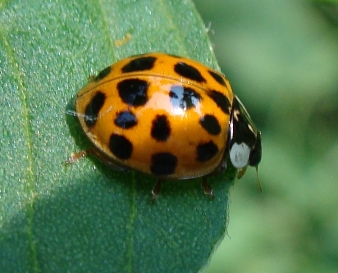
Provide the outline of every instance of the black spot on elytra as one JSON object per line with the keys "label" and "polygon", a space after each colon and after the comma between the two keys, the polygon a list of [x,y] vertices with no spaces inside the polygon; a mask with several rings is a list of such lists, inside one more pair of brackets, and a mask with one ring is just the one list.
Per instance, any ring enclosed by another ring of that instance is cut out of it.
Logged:
{"label": "black spot on elytra", "polygon": [[118,112],[117,116],[114,121],[115,125],[123,129],[128,129],[134,127],[137,123],[137,119],[133,113],[129,111]]}
{"label": "black spot on elytra", "polygon": [[170,153],[165,152],[161,153],[157,153],[153,155],[152,154],[150,170],[154,175],[158,175],[160,176],[173,174],[177,165],[177,157]]}
{"label": "black spot on elytra", "polygon": [[197,145],[197,160],[201,162],[204,162],[209,160],[215,156],[218,152],[218,148],[216,144],[214,142],[210,141],[209,142]]}
{"label": "black spot on elytra", "polygon": [[106,95],[99,91],[98,91],[93,97],[86,107],[85,110],[84,116],[84,120],[87,126],[90,127],[94,126],[98,118],[99,113],[106,99]]}
{"label": "black spot on elytra", "polygon": [[218,135],[221,131],[221,127],[216,117],[212,115],[208,114],[207,114],[200,119],[200,123],[201,125],[209,134],[214,135]]}
{"label": "black spot on elytra", "polygon": [[98,81],[106,77],[111,71],[111,67],[109,67],[111,66],[107,67],[101,71],[99,73],[94,79],[96,81]]}
{"label": "black spot on elytra", "polygon": [[169,94],[171,103],[174,108],[180,108],[184,110],[188,110],[189,109],[196,106],[200,101],[201,100],[201,96],[193,89],[188,87],[186,87],[179,85],[175,85],[171,87]]}
{"label": "black spot on elytra", "polygon": [[157,115],[153,121],[152,120],[151,136],[158,141],[165,141],[169,138],[171,130],[169,122],[166,115]]}
{"label": "black spot on elytra", "polygon": [[126,73],[140,71],[148,70],[152,69],[156,60],[156,57],[149,56],[145,56],[143,57],[139,57],[135,59],[132,60],[121,69],[122,73]]}
{"label": "black spot on elytra", "polygon": [[129,105],[130,106],[139,106],[144,105],[147,101],[148,100],[147,93],[149,85],[150,84],[146,81],[138,79],[127,79],[118,83],[117,87],[119,95],[123,102]]}
{"label": "black spot on elytra", "polygon": [[113,134],[112,134],[110,138],[109,145],[110,151],[118,158],[124,160],[130,158],[133,150],[133,146],[131,142],[125,137],[121,135]]}
{"label": "black spot on elytra", "polygon": [[211,76],[220,84],[226,87],[227,87],[226,83],[224,79],[224,77],[217,73],[213,71],[209,71],[211,70],[208,71]]}
{"label": "black spot on elytra", "polygon": [[205,80],[199,71],[194,67],[187,64],[183,62],[178,62],[174,67],[174,71],[181,76],[197,82],[205,82]]}
{"label": "black spot on elytra", "polygon": [[212,90],[208,92],[208,95],[217,105],[225,114],[230,114],[230,109],[229,111],[230,105],[230,103],[227,97],[223,94],[217,91],[213,90]]}

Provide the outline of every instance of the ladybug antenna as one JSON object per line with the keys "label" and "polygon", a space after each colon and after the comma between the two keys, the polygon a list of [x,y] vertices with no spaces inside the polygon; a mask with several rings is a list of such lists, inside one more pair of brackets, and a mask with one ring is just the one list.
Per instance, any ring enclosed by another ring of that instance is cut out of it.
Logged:
{"label": "ladybug antenna", "polygon": [[258,171],[258,164],[256,167],[255,165],[256,171],[257,180],[260,191],[261,192],[263,192],[261,183],[259,178]]}

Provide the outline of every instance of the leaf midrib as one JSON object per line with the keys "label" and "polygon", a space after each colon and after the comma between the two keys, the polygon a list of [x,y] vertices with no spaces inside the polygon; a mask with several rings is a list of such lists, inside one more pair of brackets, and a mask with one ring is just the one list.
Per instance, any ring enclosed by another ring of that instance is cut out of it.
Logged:
{"label": "leaf midrib", "polygon": [[[19,65],[15,57],[13,48],[10,44],[6,38],[5,34],[0,30],[0,34],[7,50],[7,54],[9,57],[9,62],[12,66],[14,73],[14,78],[16,79],[19,93],[21,94],[21,103],[23,111],[21,113],[21,119],[24,125],[24,132],[26,132],[25,141],[27,149],[27,157],[25,157],[27,161],[27,169],[22,169],[26,173],[24,183],[26,183],[25,187],[24,187],[27,193],[27,199],[25,207],[26,208],[27,226],[25,229],[28,235],[28,253],[29,259],[32,263],[29,266],[32,272],[41,272],[39,264],[37,258],[37,254],[36,241],[33,234],[34,210],[34,202],[36,195],[35,184],[36,180],[34,176],[33,165],[33,160],[32,141],[33,137],[32,128],[30,120],[30,116],[27,99],[27,90],[24,83],[19,70]],[[24,158],[21,160],[25,160]]]}

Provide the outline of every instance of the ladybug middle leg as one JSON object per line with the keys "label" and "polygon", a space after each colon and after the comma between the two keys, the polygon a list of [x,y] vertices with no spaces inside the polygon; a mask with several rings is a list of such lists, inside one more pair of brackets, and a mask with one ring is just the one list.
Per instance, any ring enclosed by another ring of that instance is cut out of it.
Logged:
{"label": "ladybug middle leg", "polygon": [[214,198],[214,194],[212,189],[208,183],[207,181],[207,177],[205,176],[201,178],[203,179],[202,180],[201,185],[203,190],[205,194],[209,195],[212,200]]}
{"label": "ladybug middle leg", "polygon": [[163,180],[162,179],[158,179],[152,190],[152,196],[151,201],[154,202],[159,196],[161,188],[161,184]]}

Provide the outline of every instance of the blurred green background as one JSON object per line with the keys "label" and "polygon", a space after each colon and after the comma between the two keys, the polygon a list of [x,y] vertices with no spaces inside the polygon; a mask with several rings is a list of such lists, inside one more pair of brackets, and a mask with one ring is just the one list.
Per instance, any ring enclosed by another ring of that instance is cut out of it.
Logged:
{"label": "blurred green background", "polygon": [[237,0],[228,1],[220,0],[195,0],[196,5],[209,31],[216,55],[223,72],[229,79],[235,92],[243,101],[256,124],[262,130],[263,142],[263,158],[258,170],[263,187],[263,194],[258,189],[254,169],[249,170],[244,178],[238,181],[231,191],[230,202],[230,220],[227,233],[206,269],[207,273],[222,272],[272,272],[276,273],[283,272],[338,272],[338,165],[338,125],[338,1],[325,2],[284,0],[280,1],[261,0],[257,1]]}

